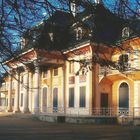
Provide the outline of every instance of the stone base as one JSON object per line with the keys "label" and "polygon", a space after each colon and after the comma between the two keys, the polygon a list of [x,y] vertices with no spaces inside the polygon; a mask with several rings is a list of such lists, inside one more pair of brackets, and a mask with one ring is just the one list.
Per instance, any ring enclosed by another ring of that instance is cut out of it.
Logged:
{"label": "stone base", "polygon": [[133,124],[136,126],[140,126],[140,118],[134,118]]}
{"label": "stone base", "polygon": [[72,116],[63,116],[57,115],[59,116],[55,115],[40,115],[38,116],[39,120],[43,121],[52,122],[59,122],[63,123],[61,122],[65,123],[63,122],[70,123],[74,123],[78,124],[76,123],[83,124],[88,124],[86,123],[91,124],[117,124],[117,118],[115,117],[78,117],[74,116],[76,117]]}
{"label": "stone base", "polygon": [[15,111],[13,112],[15,113],[21,113],[21,111],[19,110]]}
{"label": "stone base", "polygon": [[5,112],[13,112],[13,110],[11,109],[9,109]]}

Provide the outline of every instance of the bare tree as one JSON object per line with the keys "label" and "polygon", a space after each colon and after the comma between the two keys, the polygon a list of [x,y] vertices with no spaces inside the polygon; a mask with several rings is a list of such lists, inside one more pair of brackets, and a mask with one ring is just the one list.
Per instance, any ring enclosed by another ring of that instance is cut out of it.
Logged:
{"label": "bare tree", "polygon": [[[130,19],[129,20],[128,24],[131,24],[130,25],[135,21],[139,19],[140,15],[140,4],[139,0],[109,0],[111,1],[105,0],[94,0],[42,0],[1,0],[0,5],[0,59],[0,63],[2,67],[6,70],[6,69],[3,65],[3,61],[12,57],[18,60],[18,61],[22,61],[17,56],[15,52],[19,49],[20,49],[21,42],[21,38],[26,34],[24,33],[29,33],[33,28],[43,20],[47,19],[52,15],[53,15],[55,11],[60,10],[66,12],[68,12],[73,16],[73,20],[77,22],[77,20],[74,15],[72,15],[73,13],[71,9],[71,2],[75,2],[76,5],[77,3],[78,8],[77,13],[79,13],[85,10],[94,11],[92,12],[97,11],[96,6],[101,4],[102,5],[108,10],[109,10],[116,15],[121,19],[126,20]],[[102,65],[104,65],[116,67],[113,62],[100,58],[97,51],[95,56],[91,62],[89,63],[98,63]],[[107,44],[101,39],[100,41],[100,38],[96,46],[103,43],[107,46],[111,47],[112,46]],[[33,40],[36,39],[36,36],[29,35],[29,39]],[[42,38],[44,36],[41,34],[45,32],[42,32],[39,34]],[[83,60],[82,63],[84,67],[85,62]],[[80,23],[84,22],[81,19]],[[135,31],[139,34],[137,30]],[[119,49],[121,49],[119,44]],[[103,26],[101,25],[101,27],[105,27]],[[114,43],[115,46],[115,42],[111,42]],[[99,46],[102,47],[102,45]]]}

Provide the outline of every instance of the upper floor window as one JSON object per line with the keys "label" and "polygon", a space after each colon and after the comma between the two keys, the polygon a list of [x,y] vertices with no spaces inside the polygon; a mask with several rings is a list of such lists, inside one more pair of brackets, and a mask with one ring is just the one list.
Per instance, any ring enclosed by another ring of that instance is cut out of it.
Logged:
{"label": "upper floor window", "polygon": [[119,63],[128,63],[128,54],[123,54],[119,56]]}
{"label": "upper floor window", "polygon": [[48,71],[43,71],[42,74],[42,78],[48,78]]}
{"label": "upper floor window", "polygon": [[82,38],[82,28],[80,27],[78,27],[76,31],[76,40],[81,40]]}
{"label": "upper floor window", "polygon": [[129,66],[129,62],[128,64],[129,59],[128,54],[123,54],[119,56],[119,63],[118,61],[119,67],[119,71],[124,71],[128,70]]}
{"label": "upper floor window", "polygon": [[57,76],[58,74],[58,68],[56,69],[54,69],[54,76]]}
{"label": "upper floor window", "polygon": [[70,74],[74,73],[74,62],[70,61],[72,62],[69,62],[69,72]]}
{"label": "upper floor window", "polygon": [[122,37],[129,37],[130,31],[129,27],[124,27],[122,31]]}

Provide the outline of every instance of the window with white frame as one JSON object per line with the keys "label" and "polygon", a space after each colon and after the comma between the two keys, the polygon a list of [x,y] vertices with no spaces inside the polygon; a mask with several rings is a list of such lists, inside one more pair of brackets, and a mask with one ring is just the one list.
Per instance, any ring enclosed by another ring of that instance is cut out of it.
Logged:
{"label": "window with white frame", "polygon": [[79,100],[80,98],[79,105],[81,107],[85,107],[86,105],[86,87],[85,86],[81,86],[80,89],[80,96]]}
{"label": "window with white frame", "polygon": [[70,87],[72,88],[69,88],[69,107],[74,107],[74,87]]}
{"label": "window with white frame", "polygon": [[58,68],[54,69],[54,76],[57,76],[58,74]]}
{"label": "window with white frame", "polygon": [[81,40],[82,38],[82,28],[80,27],[78,27],[76,31],[76,40]]}
{"label": "window with white frame", "polygon": [[48,77],[48,71],[43,71],[42,74],[42,78],[47,79]]}

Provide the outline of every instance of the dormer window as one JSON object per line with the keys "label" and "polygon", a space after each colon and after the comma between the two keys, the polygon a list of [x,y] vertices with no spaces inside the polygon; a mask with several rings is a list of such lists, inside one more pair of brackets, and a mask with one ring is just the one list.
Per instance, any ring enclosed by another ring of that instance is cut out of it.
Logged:
{"label": "dormer window", "polygon": [[50,32],[49,35],[51,41],[53,42],[54,40],[54,36],[52,32]]}
{"label": "dormer window", "polygon": [[43,79],[44,78],[48,78],[48,71],[43,71],[42,74]]}
{"label": "dormer window", "polygon": [[78,29],[76,31],[76,40],[81,40],[82,38],[82,28],[78,27]]}
{"label": "dormer window", "polygon": [[124,27],[122,31],[122,37],[129,37],[130,33],[130,31],[129,27]]}
{"label": "dormer window", "polygon": [[123,54],[119,56],[119,69],[120,71],[124,71],[128,70],[129,64],[128,63],[129,59],[128,54]]}

